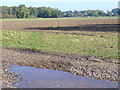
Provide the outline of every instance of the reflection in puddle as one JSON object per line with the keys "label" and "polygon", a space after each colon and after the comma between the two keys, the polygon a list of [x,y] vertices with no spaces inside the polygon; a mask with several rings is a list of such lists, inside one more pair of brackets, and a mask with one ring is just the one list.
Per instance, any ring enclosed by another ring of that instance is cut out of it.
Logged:
{"label": "reflection in puddle", "polygon": [[17,73],[21,76],[23,80],[12,85],[15,87],[20,88],[117,88],[119,83],[115,82],[104,80],[95,79],[81,76],[77,76],[67,72],[58,71],[54,70],[44,69],[35,68],[26,66],[22,66],[12,65],[11,70],[11,72]]}

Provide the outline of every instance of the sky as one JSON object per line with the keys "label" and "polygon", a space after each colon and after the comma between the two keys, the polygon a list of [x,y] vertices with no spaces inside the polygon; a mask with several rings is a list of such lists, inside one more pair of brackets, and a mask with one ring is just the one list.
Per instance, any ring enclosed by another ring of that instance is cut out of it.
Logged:
{"label": "sky", "polygon": [[33,7],[37,7],[46,6],[50,7],[57,8],[63,11],[72,10],[72,11],[77,10],[81,10],[79,11],[84,10],[100,10],[107,11],[107,10],[111,11],[113,9],[118,7],[118,4],[119,0],[0,0],[0,4],[2,5],[9,6],[17,6],[21,4],[24,4],[28,7],[32,6]]}

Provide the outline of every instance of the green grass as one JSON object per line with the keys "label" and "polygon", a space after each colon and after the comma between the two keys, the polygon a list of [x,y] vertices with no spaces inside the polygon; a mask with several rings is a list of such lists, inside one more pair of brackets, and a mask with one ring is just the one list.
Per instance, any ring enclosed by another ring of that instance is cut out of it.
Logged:
{"label": "green grass", "polygon": [[77,17],[73,17],[71,18],[26,18],[22,19],[24,18],[20,19],[15,19],[17,18],[11,19],[0,19],[1,22],[1,20],[4,21],[10,21],[23,20],[56,20],[57,19],[62,20],[66,19],[64,20],[68,19],[68,20],[81,19],[117,19],[119,17],[81,17],[75,18]]}
{"label": "green grass", "polygon": [[36,49],[50,52],[63,53],[73,53],[85,55],[101,56],[113,58],[118,58],[118,39],[117,34],[106,34],[106,37],[98,37],[92,36],[74,35],[57,34],[43,33],[41,32],[37,33],[39,32],[17,31],[11,31],[3,30],[3,46],[12,47],[23,48]]}

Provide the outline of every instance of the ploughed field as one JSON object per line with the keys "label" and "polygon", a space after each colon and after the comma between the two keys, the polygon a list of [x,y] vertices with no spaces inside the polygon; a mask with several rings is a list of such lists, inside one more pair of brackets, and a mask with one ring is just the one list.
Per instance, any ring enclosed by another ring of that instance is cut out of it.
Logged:
{"label": "ploughed field", "polygon": [[[79,19],[73,20],[55,19],[53,20],[32,20],[6,21],[2,21],[3,39],[3,67],[7,65],[17,65],[30,66],[38,68],[44,68],[58,70],[68,72],[70,72],[76,75],[80,75],[95,78],[114,81],[118,81],[118,64],[119,66],[118,57],[118,19]],[[10,81],[9,76],[6,80]]]}
{"label": "ploughed field", "polygon": [[116,31],[116,29],[114,28],[116,28],[118,23],[118,19],[86,19],[70,20],[61,20],[58,19],[54,20],[29,20],[13,21],[2,21],[2,29],[5,30],[32,30],[36,31],[34,30],[39,31],[50,31],[54,32],[56,29],[58,33],[59,30],[60,31],[64,31],[62,32],[67,31]]}

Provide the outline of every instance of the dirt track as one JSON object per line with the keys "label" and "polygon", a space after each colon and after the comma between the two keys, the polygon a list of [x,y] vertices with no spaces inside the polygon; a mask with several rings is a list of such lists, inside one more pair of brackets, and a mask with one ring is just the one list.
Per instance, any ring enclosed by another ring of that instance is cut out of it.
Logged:
{"label": "dirt track", "polygon": [[[11,65],[21,65],[30,66],[38,68],[44,68],[58,70],[63,71],[70,72],[76,75],[80,75],[90,77],[101,79],[109,80],[114,81],[118,81],[118,63],[119,63],[117,59],[114,59],[110,60],[106,58],[98,57],[88,56],[84,56],[72,54],[67,54],[61,55],[63,54],[46,53],[39,51],[35,51],[24,49],[7,48],[3,48],[3,56],[2,54],[3,63],[9,63]],[[110,67],[111,66],[113,67]]]}

